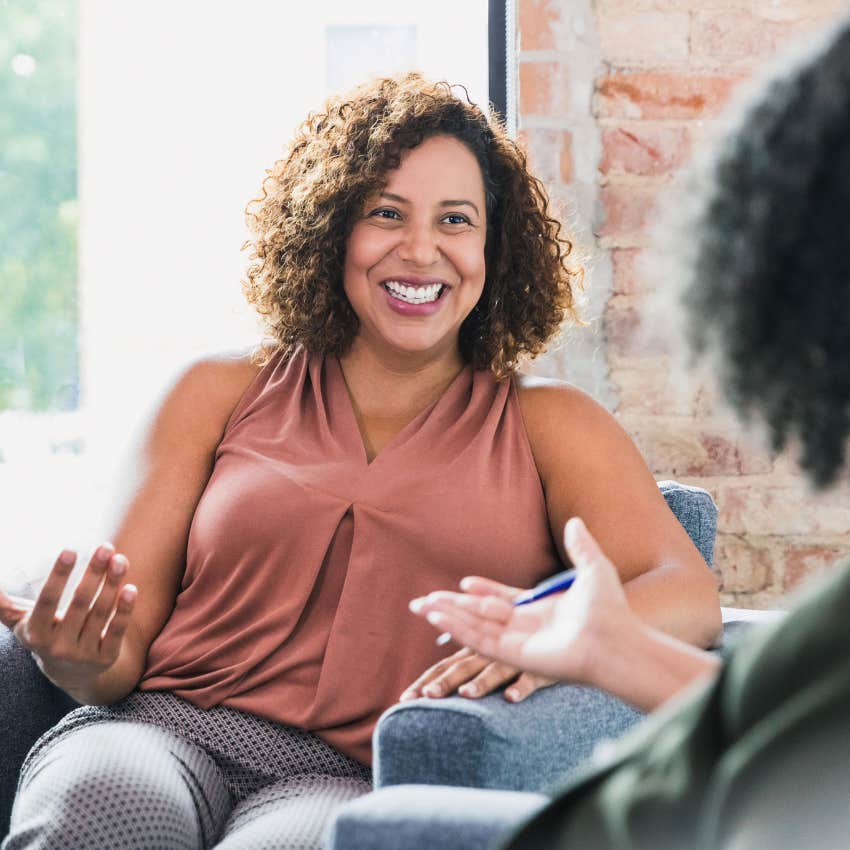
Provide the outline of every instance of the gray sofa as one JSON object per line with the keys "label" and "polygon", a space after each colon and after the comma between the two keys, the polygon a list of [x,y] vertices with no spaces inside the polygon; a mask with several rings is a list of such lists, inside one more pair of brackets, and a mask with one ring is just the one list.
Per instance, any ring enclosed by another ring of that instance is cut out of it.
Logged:
{"label": "gray sofa", "polygon": [[[588,687],[557,685],[537,692],[519,705],[508,704],[498,693],[477,701],[454,697],[441,700],[417,700],[392,707],[384,714],[375,731],[375,792],[343,806],[328,839],[333,850],[405,850],[409,848],[485,848],[511,825],[546,802],[545,790],[586,759],[601,740],[616,738],[641,719],[641,713],[613,697]],[[76,704],[43,677],[28,653],[23,650],[8,630],[0,625],[0,836],[5,835],[19,767],[32,743]],[[712,565],[717,510],[707,491],[670,482],[659,483],[670,508],[690,534],[708,565]],[[735,631],[751,612],[727,612],[726,635]]]}
{"label": "gray sofa", "polygon": [[[547,802],[546,790],[562,780],[602,742],[618,738],[642,717],[641,713],[612,696],[591,688],[571,685],[558,685],[536,692],[519,706],[508,703],[498,693],[476,702],[458,697],[439,700],[419,700],[393,706],[381,717],[374,734],[375,792],[345,804],[338,813],[328,839],[328,850],[480,850],[491,847],[515,825]],[[668,481],[659,483],[668,505],[691,536],[709,567],[713,564],[717,509],[710,495],[704,490]],[[721,653],[738,632],[755,622],[772,619],[780,613],[724,608],[724,643],[715,650]]]}

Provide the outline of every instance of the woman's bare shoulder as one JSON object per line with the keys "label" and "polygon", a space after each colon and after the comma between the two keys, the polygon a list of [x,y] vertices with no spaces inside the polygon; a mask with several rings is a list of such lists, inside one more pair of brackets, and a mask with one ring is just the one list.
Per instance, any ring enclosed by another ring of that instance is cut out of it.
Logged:
{"label": "woman's bare shoulder", "polygon": [[205,383],[208,389],[219,394],[223,397],[232,397],[234,393],[240,396],[262,368],[255,360],[251,350],[218,353],[200,358],[189,364],[185,374],[194,380]]}
{"label": "woman's bare shoulder", "polygon": [[202,444],[217,444],[234,409],[243,395],[262,367],[253,361],[251,352],[228,352],[199,358],[181,367],[169,383],[156,409],[155,420],[164,425],[174,423],[189,438],[196,438]]}
{"label": "woman's bare shoulder", "polygon": [[583,390],[563,380],[530,375],[517,372],[514,379],[518,398],[526,424],[537,424],[540,419],[550,429],[574,426],[579,419],[584,424],[588,418],[612,418],[610,413]]}
{"label": "woman's bare shoulder", "polygon": [[516,373],[515,380],[518,400],[529,441],[542,477],[554,463],[563,461],[565,454],[570,454],[573,450],[586,452],[596,444],[607,445],[620,442],[625,435],[613,415],[583,390],[565,381]]}

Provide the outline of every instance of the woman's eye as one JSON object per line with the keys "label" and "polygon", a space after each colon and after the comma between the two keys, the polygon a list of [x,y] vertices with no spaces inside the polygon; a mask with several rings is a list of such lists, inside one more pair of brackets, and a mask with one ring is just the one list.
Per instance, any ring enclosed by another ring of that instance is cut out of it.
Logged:
{"label": "woman's eye", "polygon": [[371,216],[378,216],[376,217],[386,218],[389,220],[394,220],[390,217],[394,216],[398,216],[398,214],[395,210],[387,209],[380,209],[372,212]]}
{"label": "woman's eye", "polygon": [[449,222],[453,224],[469,223],[469,219],[465,215],[459,214],[450,214],[445,217],[447,219],[457,219],[457,221]]}
{"label": "woman's eye", "polygon": [[[370,217],[376,217],[392,221],[401,219],[400,215],[396,210],[390,209],[377,209],[370,213]],[[444,215],[442,221],[448,221],[451,225],[466,224],[471,223],[467,216],[457,213]]]}

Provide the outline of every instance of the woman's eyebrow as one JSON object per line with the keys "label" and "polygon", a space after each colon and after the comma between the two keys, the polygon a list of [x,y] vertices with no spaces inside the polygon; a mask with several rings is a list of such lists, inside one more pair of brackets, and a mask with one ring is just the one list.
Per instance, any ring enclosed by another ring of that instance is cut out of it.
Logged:
{"label": "woman's eyebrow", "polygon": [[[480,215],[477,206],[469,200],[458,199],[454,200],[442,200],[439,205],[444,207],[451,206],[467,205],[471,207],[475,210],[476,214]],[[381,197],[401,203],[408,204],[409,200],[390,192],[382,192]]]}

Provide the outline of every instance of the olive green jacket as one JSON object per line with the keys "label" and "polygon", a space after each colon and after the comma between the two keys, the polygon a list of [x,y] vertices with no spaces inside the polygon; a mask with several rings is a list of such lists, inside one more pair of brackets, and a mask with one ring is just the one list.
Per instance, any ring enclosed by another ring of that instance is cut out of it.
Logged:
{"label": "olive green jacket", "polygon": [[639,848],[646,850],[718,850],[780,850],[848,850],[850,846],[850,565],[848,561],[806,595],[784,620],[748,632],[732,650],[719,676],[708,685],[696,686],[663,707],[561,789],[550,804],[518,830],[504,846],[516,850]]}

